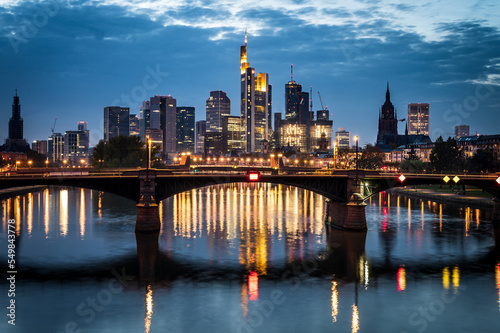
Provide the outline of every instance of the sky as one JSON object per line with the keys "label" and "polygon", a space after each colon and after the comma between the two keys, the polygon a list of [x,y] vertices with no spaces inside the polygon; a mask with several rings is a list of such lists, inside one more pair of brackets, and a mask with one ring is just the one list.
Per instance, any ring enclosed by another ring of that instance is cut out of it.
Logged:
{"label": "sky", "polygon": [[[386,84],[390,84],[391,98],[400,119],[407,117],[408,103],[430,103],[430,139],[453,135],[455,125],[470,124],[471,133],[500,134],[500,3],[496,0],[447,0],[400,2],[385,0],[354,0],[350,1],[302,0],[237,1],[105,0],[78,1],[68,0],[0,0],[0,140],[7,138],[13,96],[18,88],[24,122],[24,136],[28,141],[48,139],[57,116],[56,132],[76,130],[78,120],[87,121],[92,145],[103,137],[103,108],[114,105],[130,107],[130,112],[139,114],[140,103],[153,95],[170,95],[177,99],[177,106],[196,106],[196,121],[205,119],[205,102],[212,90],[225,90],[231,100],[232,115],[239,115],[240,76],[239,53],[246,27],[248,31],[248,60],[257,72],[269,73],[273,91],[273,112],[284,112],[284,86],[290,79],[290,65],[294,64],[294,79],[307,91],[313,88],[313,110],[321,109],[318,93],[329,110],[336,129],[342,127],[360,137],[360,145],[376,141],[378,112],[385,99]],[[404,133],[405,122],[399,122],[399,133]]]}

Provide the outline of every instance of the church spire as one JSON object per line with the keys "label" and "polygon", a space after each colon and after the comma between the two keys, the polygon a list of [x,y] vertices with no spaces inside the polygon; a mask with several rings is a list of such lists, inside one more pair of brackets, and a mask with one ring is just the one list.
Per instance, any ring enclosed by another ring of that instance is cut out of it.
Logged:
{"label": "church spire", "polygon": [[387,82],[387,86],[386,97],[386,101],[390,101],[390,95],[389,86],[389,82]]}

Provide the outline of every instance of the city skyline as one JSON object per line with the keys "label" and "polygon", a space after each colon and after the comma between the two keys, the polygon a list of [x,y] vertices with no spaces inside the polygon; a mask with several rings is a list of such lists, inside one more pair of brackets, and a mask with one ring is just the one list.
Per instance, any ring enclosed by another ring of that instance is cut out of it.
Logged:
{"label": "city skyline", "polygon": [[[239,99],[239,48],[243,41],[244,31],[248,26],[248,57],[258,71],[269,73],[270,83],[274,86],[273,112],[285,112],[284,87],[289,78],[290,64],[294,63],[295,77],[307,91],[313,86],[314,111],[321,109],[317,95],[319,91],[332,116],[334,128],[343,127],[360,138],[360,144],[376,142],[378,109],[383,102],[386,82],[390,81],[392,102],[402,118],[409,103],[431,103],[430,136],[434,141],[439,135],[452,136],[456,125],[469,124],[472,133],[495,134],[500,120],[500,41],[498,5],[492,1],[480,1],[469,5],[464,2],[453,2],[453,11],[443,9],[444,3],[406,6],[381,2],[376,5],[358,1],[343,6],[317,1],[311,5],[276,2],[255,7],[228,2],[220,13],[215,12],[220,3],[214,2],[190,5],[181,2],[174,4],[158,1],[143,4],[142,9],[130,2],[67,6],[64,2],[43,1],[36,5],[23,1],[4,1],[4,12],[0,13],[1,54],[3,79],[0,85],[1,118],[9,119],[12,97],[17,86],[22,100],[25,136],[28,141],[48,139],[54,120],[58,116],[56,132],[70,131],[78,120],[88,121],[91,145],[103,138],[103,107],[110,106],[130,107],[130,114],[138,114],[142,101],[154,95],[172,95],[181,104],[197,107],[196,122],[205,118],[204,106],[211,90],[223,90],[233,102]],[[239,115],[240,103],[231,103],[231,115]],[[9,135],[6,123],[0,130],[2,141]],[[399,123],[399,134],[404,133],[404,124]],[[175,11],[178,15],[176,21],[171,14]]]}

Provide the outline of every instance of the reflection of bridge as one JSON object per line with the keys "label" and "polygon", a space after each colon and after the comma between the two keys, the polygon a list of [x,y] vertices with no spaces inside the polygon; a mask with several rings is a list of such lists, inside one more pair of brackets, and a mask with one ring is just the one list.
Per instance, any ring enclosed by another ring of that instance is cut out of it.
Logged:
{"label": "reflection of bridge", "polygon": [[[0,179],[0,189],[36,185],[50,185],[80,187],[113,193],[130,199],[138,203],[137,230],[150,231],[159,230],[158,202],[166,198],[182,192],[205,186],[249,181],[247,175],[238,168],[222,167],[218,169],[212,167],[209,174],[200,174],[187,171],[174,173],[170,171],[154,170],[112,171],[108,170],[103,174],[72,174],[67,176],[62,173],[56,176],[49,176],[45,173],[17,175]],[[399,178],[399,174],[359,170],[340,170],[326,174],[306,173],[302,170],[297,169],[298,174],[277,174],[268,168],[262,168],[260,177],[254,181],[294,186],[313,191],[326,197],[328,201],[327,220],[333,225],[347,229],[366,229],[363,201],[377,193],[394,187],[430,184],[445,184],[444,175],[422,174],[409,174]],[[497,175],[480,176],[476,175],[460,175],[453,181],[454,175],[449,175],[448,182],[477,187],[489,193],[495,198],[493,219],[500,220],[500,187]]]}

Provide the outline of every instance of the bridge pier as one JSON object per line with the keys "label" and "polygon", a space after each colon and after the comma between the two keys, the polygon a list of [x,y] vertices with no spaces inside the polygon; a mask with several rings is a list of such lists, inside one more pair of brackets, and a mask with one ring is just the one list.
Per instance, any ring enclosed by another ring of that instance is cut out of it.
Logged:
{"label": "bridge pier", "polygon": [[366,205],[358,194],[353,194],[348,203],[343,203],[328,201],[327,202],[326,224],[343,230],[354,230],[363,231],[367,229],[365,210]]}
{"label": "bridge pier", "polygon": [[161,230],[161,225],[159,215],[159,207],[155,200],[156,186],[156,181],[155,183],[156,176],[155,172],[150,170],[141,170],[139,174],[140,186],[140,199],[138,204],[136,205],[137,209],[137,215],[135,231],[138,232],[157,232]]}
{"label": "bridge pier", "polygon": [[500,223],[500,198],[495,197],[493,200],[494,202],[493,210],[493,214],[492,218],[493,222],[495,222]]}

